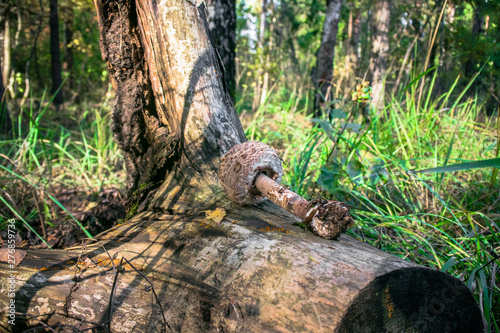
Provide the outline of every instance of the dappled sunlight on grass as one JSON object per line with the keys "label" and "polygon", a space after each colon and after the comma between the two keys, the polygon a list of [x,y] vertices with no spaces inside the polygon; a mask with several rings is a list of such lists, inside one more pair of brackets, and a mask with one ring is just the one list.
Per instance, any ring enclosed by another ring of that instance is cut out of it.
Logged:
{"label": "dappled sunlight on grass", "polygon": [[447,272],[465,282],[477,297],[486,321],[494,323],[500,311],[499,297],[500,209],[500,183],[494,168],[475,168],[465,171],[433,173],[417,173],[413,171],[466,162],[498,158],[498,138],[500,127],[496,117],[485,117],[475,99],[459,100],[463,94],[454,95],[451,91],[437,98],[428,97],[421,107],[416,106],[415,91],[409,90],[393,99],[379,115],[372,109],[369,123],[357,109],[355,102],[338,100],[328,108],[330,116],[312,123],[304,110],[299,110],[292,115],[288,114],[278,96],[271,96],[269,103],[274,107],[265,107],[256,118],[245,115],[242,120],[247,133],[253,139],[265,142],[276,148],[284,159],[284,182],[294,191],[308,198],[322,196],[329,199],[341,200],[350,203],[356,223],[348,233],[354,237],[407,260]]}

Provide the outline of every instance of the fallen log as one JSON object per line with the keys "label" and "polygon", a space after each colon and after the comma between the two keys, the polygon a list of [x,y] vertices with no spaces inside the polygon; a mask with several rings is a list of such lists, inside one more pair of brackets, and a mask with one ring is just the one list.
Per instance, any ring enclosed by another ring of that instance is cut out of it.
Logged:
{"label": "fallen log", "polygon": [[[118,226],[98,236],[98,240],[76,249],[55,251],[45,250],[31,251],[16,269],[15,326],[8,324],[8,316],[2,315],[1,326],[12,330],[60,328],[62,332],[84,331],[89,330],[119,332],[203,332],[207,331],[230,332],[328,332],[483,332],[483,325],[479,309],[471,293],[464,284],[449,275],[414,264],[383,252],[343,234],[338,240],[324,240],[292,224],[299,219],[269,203],[262,203],[259,208],[227,207],[228,214],[220,226],[201,216],[155,215],[151,213],[139,214],[129,223]],[[1,263],[0,278],[2,293],[8,289],[9,267]],[[9,298],[1,297],[0,306],[5,313],[9,306]]]}
{"label": "fallen log", "polygon": [[[220,160],[231,147],[246,141],[243,129],[221,79],[217,58],[206,32],[208,28],[203,1],[181,0],[158,1],[126,0],[95,0],[101,34],[101,47],[117,97],[112,113],[112,130],[125,158],[130,205],[138,212],[131,220],[96,237],[97,241],[64,251],[30,250],[18,267],[12,268],[0,263],[0,286],[2,294],[0,323],[6,331],[37,331],[180,332],[293,332],[297,331],[378,332],[482,332],[482,321],[479,309],[470,292],[461,282],[445,274],[413,264],[345,236],[335,240],[322,239],[292,224],[301,220],[268,203],[262,203],[257,207],[239,207],[228,203],[218,178]],[[219,226],[197,212],[210,207],[224,207],[229,214]]]}

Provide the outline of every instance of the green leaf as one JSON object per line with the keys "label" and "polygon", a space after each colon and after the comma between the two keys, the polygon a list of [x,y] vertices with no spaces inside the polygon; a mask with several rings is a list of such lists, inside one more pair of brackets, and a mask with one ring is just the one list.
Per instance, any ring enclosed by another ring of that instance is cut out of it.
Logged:
{"label": "green leaf", "polygon": [[427,70],[419,75],[406,86],[400,93],[401,94],[405,92],[407,90],[415,83],[418,81],[424,76],[436,68],[438,66],[435,66]]}
{"label": "green leaf", "polygon": [[493,159],[485,160],[469,162],[445,166],[441,167],[431,168],[415,171],[415,173],[442,173],[460,171],[472,169],[487,168],[493,167],[496,168],[500,168],[500,158],[495,158]]}
{"label": "green leaf", "polygon": [[339,175],[341,172],[341,167],[335,163],[330,165],[322,167],[320,170],[320,174],[318,178],[317,183],[326,191],[330,193],[334,192]]}
{"label": "green leaf", "polygon": [[342,110],[337,108],[338,109],[333,109],[330,113],[330,118],[333,119],[343,119],[347,117],[347,113]]}
{"label": "green leaf", "polygon": [[348,123],[344,125],[343,124],[344,129],[348,130],[352,130],[354,133],[358,134],[360,133],[361,125],[356,123]]}
{"label": "green leaf", "polygon": [[455,257],[451,257],[442,267],[440,270],[441,272],[445,272],[454,266],[460,261]]}

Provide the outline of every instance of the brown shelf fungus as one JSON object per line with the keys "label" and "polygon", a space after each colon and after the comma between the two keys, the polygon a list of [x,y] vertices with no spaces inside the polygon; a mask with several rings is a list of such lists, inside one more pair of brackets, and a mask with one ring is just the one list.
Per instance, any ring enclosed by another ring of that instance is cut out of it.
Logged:
{"label": "brown shelf fungus", "polygon": [[253,205],[267,198],[282,208],[295,215],[311,228],[314,233],[323,238],[332,239],[343,233],[353,221],[349,208],[345,203],[320,199],[316,199],[309,202],[297,194],[279,185],[282,175],[282,161],[277,152],[268,145],[255,141],[249,141],[234,146],[226,153],[222,159],[219,171],[219,177],[227,196],[234,202],[244,205]]}

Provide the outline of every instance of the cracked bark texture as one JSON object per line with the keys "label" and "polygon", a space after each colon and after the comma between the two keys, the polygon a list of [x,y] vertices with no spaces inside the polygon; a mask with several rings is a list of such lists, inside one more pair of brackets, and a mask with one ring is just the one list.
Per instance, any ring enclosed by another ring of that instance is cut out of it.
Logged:
{"label": "cracked bark texture", "polygon": [[216,54],[207,35],[206,10],[188,1],[178,0],[164,2],[152,1],[109,1],[95,0],[101,29],[101,50],[108,65],[117,96],[112,125],[115,137],[124,153],[129,193],[140,209],[158,209],[179,212],[187,209],[187,203],[191,206],[206,205],[221,197],[222,193],[216,174],[221,157],[230,147],[245,140],[244,133],[229,96],[224,88]]}
{"label": "cracked bark texture", "polygon": [[312,75],[312,80],[317,90],[314,101],[315,116],[318,117],[322,114],[321,107],[324,102],[333,100],[333,81],[333,67],[336,41],[342,5],[342,0],[327,0],[327,6],[320,47],[317,53],[317,59],[316,66],[313,70]]}
{"label": "cracked bark texture", "polygon": [[[61,332],[73,332],[73,326],[83,330],[122,332],[416,332],[424,333],[445,332],[482,332],[481,315],[471,293],[463,283],[446,274],[410,263],[343,235],[336,241],[321,239],[292,224],[298,219],[270,204],[261,204],[258,208],[227,205],[228,218],[219,226],[210,224],[204,217],[140,214],[130,223],[120,225],[100,235],[98,243],[90,244],[83,249],[30,251],[17,270],[16,312],[29,314],[25,321],[18,313],[17,330],[52,325],[63,324]],[[118,268],[111,317],[108,306],[115,276],[110,256],[117,267],[124,256],[130,263]],[[5,293],[9,268],[0,262],[0,289]],[[9,298],[1,297],[0,308],[8,307]],[[7,316],[1,315],[0,324],[6,325]],[[163,323],[162,309],[170,329]],[[136,272],[134,268],[146,277],[153,286]],[[154,297],[153,288],[159,300]]]}

